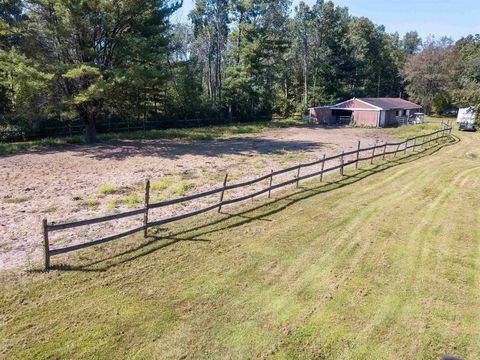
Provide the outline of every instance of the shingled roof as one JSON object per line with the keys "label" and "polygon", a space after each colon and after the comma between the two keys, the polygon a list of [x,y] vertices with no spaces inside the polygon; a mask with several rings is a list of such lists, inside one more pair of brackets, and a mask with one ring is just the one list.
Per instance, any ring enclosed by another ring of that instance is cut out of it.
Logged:
{"label": "shingled roof", "polygon": [[362,101],[382,109],[382,110],[405,109],[417,109],[421,108],[421,106],[409,101],[399,98],[358,98]]}

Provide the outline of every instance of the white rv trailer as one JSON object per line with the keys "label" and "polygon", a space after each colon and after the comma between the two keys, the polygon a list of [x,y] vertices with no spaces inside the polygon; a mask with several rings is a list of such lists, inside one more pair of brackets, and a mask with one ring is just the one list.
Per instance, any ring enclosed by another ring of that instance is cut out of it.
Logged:
{"label": "white rv trailer", "polygon": [[459,130],[466,130],[475,131],[475,124],[476,112],[474,107],[469,107],[465,108],[460,108],[458,112],[457,119],[457,123],[459,126]]}

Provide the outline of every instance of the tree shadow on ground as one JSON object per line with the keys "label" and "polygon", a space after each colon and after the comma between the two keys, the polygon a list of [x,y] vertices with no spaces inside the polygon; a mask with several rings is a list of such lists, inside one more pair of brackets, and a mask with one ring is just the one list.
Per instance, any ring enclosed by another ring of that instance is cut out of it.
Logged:
{"label": "tree shadow on ground", "polygon": [[101,272],[138,259],[175,244],[181,241],[202,242],[211,242],[211,240],[202,238],[203,236],[241,226],[256,221],[272,221],[268,217],[282,211],[298,202],[320,194],[336,190],[368,178],[376,174],[400,165],[406,164],[431,155],[439,151],[444,147],[454,145],[462,140],[452,134],[452,141],[416,151],[402,157],[391,158],[365,169],[359,169],[351,174],[345,174],[342,178],[311,187],[303,186],[288,194],[282,194],[257,206],[236,212],[222,212],[223,217],[201,225],[163,235],[150,234],[148,238],[139,245],[111,256],[93,261],[77,266],[61,264],[51,266],[52,270],[70,271]]}
{"label": "tree shadow on ground", "polygon": [[27,151],[9,154],[0,154],[0,159],[21,155],[38,155],[45,156],[69,152],[72,156],[85,157],[97,160],[123,160],[133,157],[153,157],[174,160],[186,155],[191,155],[209,157],[220,157],[225,155],[268,154],[280,154],[284,152],[289,152],[302,150],[307,152],[325,148],[334,144],[318,141],[306,141],[294,139],[288,140],[262,138],[244,136],[246,137],[231,137],[212,140],[172,139],[134,140],[121,140],[102,142],[92,145],[67,145],[57,146],[53,148]]}
{"label": "tree shadow on ground", "polygon": [[[158,157],[166,159],[177,159],[183,156],[188,155],[211,157],[218,157],[226,155],[264,154],[297,151],[302,150],[307,152],[325,148],[334,144],[328,141],[309,141],[297,139],[274,139],[262,137],[262,132],[248,133],[202,140],[196,140],[187,138],[169,139],[156,138],[111,140],[99,142],[95,145],[84,145],[74,144],[60,145],[49,148],[0,155],[1,158],[24,154],[49,155],[67,152],[79,157],[87,157],[97,160],[122,160],[132,157]],[[316,130],[341,130],[346,128],[342,126],[309,126],[305,125],[292,128]],[[356,136],[355,129],[350,129],[352,137]],[[281,128],[273,128],[269,130],[288,130]],[[352,144],[352,148],[356,145],[356,141]],[[372,143],[374,138],[372,134]]]}
{"label": "tree shadow on ground", "polygon": [[86,156],[98,160],[108,159],[121,160],[132,157],[153,157],[174,160],[186,155],[191,155],[205,157],[221,157],[226,155],[265,154],[279,154],[285,151],[289,152],[302,150],[306,152],[313,151],[325,148],[329,144],[316,141],[286,140],[279,140],[249,137],[232,137],[224,139],[218,139],[214,141],[190,140],[177,140],[129,141],[113,142],[92,147],[86,147],[77,155]]}

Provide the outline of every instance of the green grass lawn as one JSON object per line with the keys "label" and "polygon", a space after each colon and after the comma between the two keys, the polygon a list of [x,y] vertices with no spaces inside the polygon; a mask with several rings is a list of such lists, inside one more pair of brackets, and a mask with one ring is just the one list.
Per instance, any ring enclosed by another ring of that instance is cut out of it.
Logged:
{"label": "green grass lawn", "polygon": [[360,166],[360,171],[349,170],[344,178],[330,177],[324,184],[317,180],[303,184],[301,189],[277,193],[269,204],[264,197],[245,208],[224,208],[230,215],[213,213],[159,229],[148,241],[136,236],[53,259],[53,264],[65,263],[64,270],[54,270],[47,273],[33,272],[19,276],[3,274],[0,287],[0,358],[10,359],[81,358],[180,359],[436,359],[447,353],[466,359],[480,359],[480,212],[480,146],[478,133],[455,133],[461,141],[438,148]]}
{"label": "green grass lawn", "polygon": [[445,117],[425,116],[425,123],[421,124],[402,126],[390,128],[387,128],[386,131],[397,139],[402,140],[406,138],[413,137],[421,133],[429,133],[439,129],[442,121],[446,123],[449,121],[453,121],[453,125],[455,125],[455,118]]}
{"label": "green grass lawn", "polygon": [[[159,139],[178,139],[201,140],[213,140],[219,138],[244,134],[249,134],[261,132],[274,128],[281,128],[293,126],[298,126],[303,124],[299,119],[276,119],[266,122],[239,123],[196,128],[153,130],[125,132],[102,134],[98,134],[97,139],[101,142],[120,140]],[[74,136],[71,137],[47,138],[42,140],[0,144],[0,154],[10,154],[27,151],[43,149],[71,144],[85,144],[83,136]]]}

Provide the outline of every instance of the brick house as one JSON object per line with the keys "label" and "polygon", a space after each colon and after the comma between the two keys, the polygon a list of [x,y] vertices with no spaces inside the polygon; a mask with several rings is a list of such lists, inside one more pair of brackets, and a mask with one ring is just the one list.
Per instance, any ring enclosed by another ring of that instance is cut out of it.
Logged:
{"label": "brick house", "polygon": [[409,101],[399,98],[352,98],[352,99],[330,106],[310,108],[310,120],[319,124],[333,125],[334,124],[345,124],[354,123],[358,125],[373,127],[384,127],[397,124],[400,121],[412,116],[416,113],[420,112],[421,106]]}

